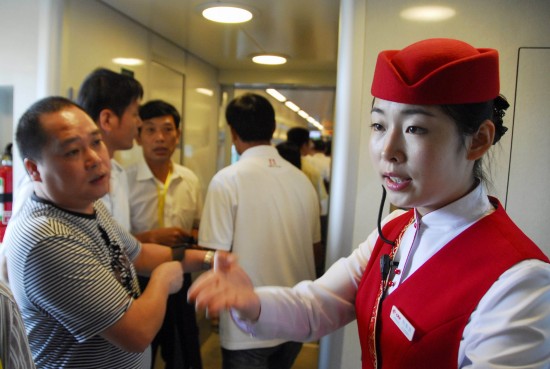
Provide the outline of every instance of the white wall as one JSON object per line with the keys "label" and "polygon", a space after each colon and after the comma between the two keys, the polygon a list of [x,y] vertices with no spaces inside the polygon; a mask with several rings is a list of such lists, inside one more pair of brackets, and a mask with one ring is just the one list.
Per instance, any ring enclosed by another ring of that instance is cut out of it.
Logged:
{"label": "white wall", "polygon": [[[2,125],[0,141],[0,146],[2,150],[8,142],[14,142],[14,132],[13,127],[22,113],[39,97],[38,86],[38,49],[40,14],[39,0],[22,1],[18,0],[2,0],[0,7],[0,86],[7,86],[2,95],[5,98],[9,98],[6,94],[8,89],[13,91],[13,109],[1,108],[4,112],[11,111],[12,115],[2,117]],[[16,157],[14,161],[16,178],[22,175],[22,165]]]}
{"label": "white wall", "polygon": [[[427,24],[411,23],[404,25],[398,23],[398,14],[389,13],[389,8],[383,0],[341,0],[341,28],[339,62],[348,60],[348,63],[338,65],[337,113],[333,153],[335,161],[342,161],[341,165],[348,165],[344,159],[357,155],[358,177],[352,175],[336,188],[332,183],[332,190],[340,192],[331,194],[331,218],[329,227],[329,257],[338,255],[344,250],[356,247],[376,226],[376,220],[381,193],[380,186],[371,166],[367,151],[370,117],[366,108],[371,105],[370,85],[378,51],[386,49],[400,49],[415,41],[433,37],[447,37],[461,39],[478,47],[490,47],[498,49],[500,53],[501,92],[507,97],[512,106],[508,111],[505,122],[511,129],[513,113],[517,57],[519,46],[550,46],[550,33],[547,28],[550,14],[550,3],[546,0],[526,0],[522,1],[506,0],[462,0],[446,1],[450,5],[455,4],[476,10],[474,18],[465,19],[460,13],[450,21],[438,24]],[[326,368],[351,368],[360,367],[360,350],[355,326],[351,325],[331,341],[331,349],[326,358]],[[496,195],[504,202],[506,198],[506,189],[509,166],[508,162],[511,145],[511,134],[506,134],[494,151],[495,155],[492,164],[494,188],[491,193]],[[364,63],[364,70],[350,62],[349,58],[357,58]],[[335,212],[340,212],[352,225],[334,218]],[[340,80],[349,80],[349,85],[342,85],[350,92],[342,92]],[[354,78],[345,78],[347,73],[357,73]],[[545,192],[528,196],[549,196]],[[352,35],[345,29],[354,29],[356,34]],[[403,8],[412,2],[403,0]],[[353,232],[351,244],[347,232]],[[347,211],[354,214],[350,221]],[[351,162],[352,168],[356,167],[354,158]],[[341,138],[342,133],[350,137]],[[348,42],[341,37],[348,37]],[[358,135],[360,140],[353,138]]]}
{"label": "white wall", "polygon": [[508,213],[517,224],[546,254],[550,256],[550,243],[547,226],[549,218],[550,198],[547,194],[550,177],[550,146],[548,142],[550,135],[550,120],[547,107],[550,97],[550,47],[545,49],[541,48],[525,48],[520,50],[517,84],[516,105],[513,130],[509,133],[513,136],[507,200],[505,204]]}
{"label": "white wall", "polygon": [[121,67],[112,62],[113,57],[132,57],[145,60],[146,64],[139,66],[125,68],[133,71],[136,79],[142,83],[147,92],[147,84],[148,62],[150,62],[150,54],[148,44],[148,34],[147,30],[96,1],[65,1],[63,35],[61,86],[61,93],[66,96],[72,95],[76,98],[80,85],[87,75],[97,67],[103,67],[119,72]]}
{"label": "white wall", "polygon": [[[4,85],[0,84],[0,150],[4,150],[4,149],[9,142],[13,142],[13,86],[9,85]],[[0,151],[0,156],[2,153]]]}

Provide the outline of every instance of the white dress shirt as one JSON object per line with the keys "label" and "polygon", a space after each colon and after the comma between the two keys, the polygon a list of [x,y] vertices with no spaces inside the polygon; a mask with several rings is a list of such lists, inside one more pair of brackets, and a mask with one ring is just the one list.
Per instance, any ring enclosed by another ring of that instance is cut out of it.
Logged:
{"label": "white dress shirt", "polygon": [[[198,177],[190,169],[172,162],[172,169],[165,195],[163,211],[163,227],[179,227],[190,232],[200,219],[203,205],[202,192]],[[131,222],[131,232],[135,234],[162,227],[159,223],[159,189],[164,188],[165,184],[158,180],[153,174],[147,164],[143,161],[128,167],[127,172],[129,191]]]}
{"label": "white dress shirt", "polygon": [[130,231],[130,216],[128,194],[128,182],[124,168],[113,158],[111,161],[110,186],[109,193],[105,194],[101,199],[112,216],[125,230]]}

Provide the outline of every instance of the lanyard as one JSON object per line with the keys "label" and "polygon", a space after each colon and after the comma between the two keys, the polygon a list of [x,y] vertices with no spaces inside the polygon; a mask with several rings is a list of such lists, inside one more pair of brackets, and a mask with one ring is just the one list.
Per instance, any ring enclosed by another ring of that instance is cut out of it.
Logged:
{"label": "lanyard", "polygon": [[387,288],[389,275],[390,275],[391,265],[396,253],[400,246],[401,240],[406,230],[415,220],[414,214],[413,216],[406,226],[402,229],[395,242],[394,242],[389,255],[383,255],[380,262],[382,278],[378,293],[376,297],[375,301],[369,322],[368,348],[372,359],[373,368],[378,368],[378,349],[376,339],[376,335],[377,319],[382,300]]}
{"label": "lanyard", "polygon": [[164,227],[164,211],[166,194],[171,180],[171,174],[172,172],[170,167],[170,169],[163,185],[157,185],[158,203],[158,215],[157,213],[159,227],[162,228]]}

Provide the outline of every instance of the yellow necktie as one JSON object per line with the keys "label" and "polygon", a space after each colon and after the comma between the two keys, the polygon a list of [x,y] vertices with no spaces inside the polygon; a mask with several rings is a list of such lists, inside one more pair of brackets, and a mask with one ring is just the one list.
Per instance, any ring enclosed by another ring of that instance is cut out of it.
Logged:
{"label": "yellow necktie", "polygon": [[160,228],[164,228],[164,213],[165,199],[166,195],[171,179],[171,168],[168,173],[167,177],[163,185],[164,186],[157,186],[158,196],[158,223]]}

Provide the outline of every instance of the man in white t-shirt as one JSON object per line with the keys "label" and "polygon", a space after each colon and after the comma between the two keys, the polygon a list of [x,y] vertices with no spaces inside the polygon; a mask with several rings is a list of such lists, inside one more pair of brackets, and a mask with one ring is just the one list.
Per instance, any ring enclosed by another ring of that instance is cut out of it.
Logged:
{"label": "man in white t-shirt", "polygon": [[[231,251],[237,255],[242,266],[251,278],[255,286],[270,285],[292,286],[298,281],[315,278],[314,247],[320,246],[319,203],[314,189],[306,176],[297,168],[282,158],[270,143],[275,127],[275,116],[273,108],[267,99],[255,94],[244,94],[230,102],[225,113],[235,147],[240,156],[239,161],[219,171],[213,178],[209,186],[199,232],[199,245],[209,248]],[[277,369],[290,369],[301,348],[301,343],[278,340],[257,340],[241,332],[228,315],[221,315],[220,320],[220,337],[224,369],[239,369],[248,368],[251,362],[258,363],[254,368]]]}
{"label": "man in white t-shirt", "polygon": [[313,140],[313,147],[311,156],[311,160],[318,169],[323,179],[326,188],[328,193],[329,189],[328,184],[330,183],[331,163],[331,158],[329,154],[327,154],[328,149],[331,144],[330,141],[327,142],[320,139],[316,140]]}
{"label": "man in white t-shirt", "polygon": [[[171,158],[180,140],[181,132],[179,126],[181,118],[175,107],[161,100],[152,100],[140,107],[140,114],[143,124],[138,131],[137,142],[142,147],[144,160],[127,168],[130,206],[131,232],[142,242],[153,242],[169,246],[174,246],[184,243],[193,233],[197,229],[202,209],[202,192],[198,177],[189,169],[172,161]],[[202,367],[197,323],[194,306],[187,303],[187,291],[191,283],[191,275],[186,272],[183,288],[175,294],[169,297],[164,323],[152,344],[153,358],[153,367],[159,345],[166,369],[198,369]],[[142,290],[146,287],[149,279],[141,276],[139,280]]]}
{"label": "man in white t-shirt", "polygon": [[313,147],[313,143],[309,136],[309,132],[306,128],[300,127],[293,127],[287,131],[287,141],[295,144],[300,148],[301,156],[301,168],[302,170],[310,180],[316,191],[318,196],[320,206],[321,216],[326,216],[328,212],[328,195],[322,174],[313,160],[311,155]]}

